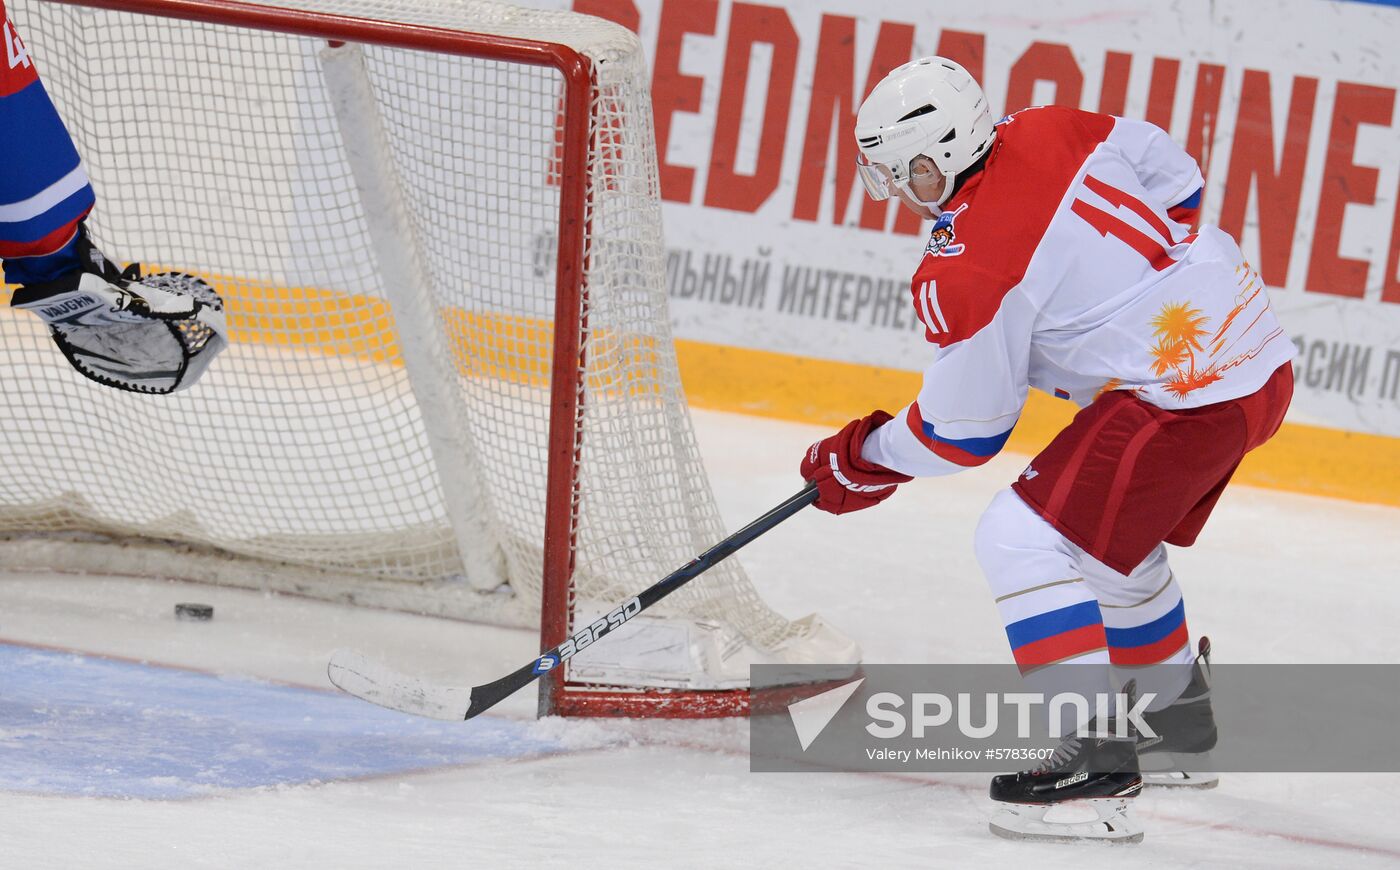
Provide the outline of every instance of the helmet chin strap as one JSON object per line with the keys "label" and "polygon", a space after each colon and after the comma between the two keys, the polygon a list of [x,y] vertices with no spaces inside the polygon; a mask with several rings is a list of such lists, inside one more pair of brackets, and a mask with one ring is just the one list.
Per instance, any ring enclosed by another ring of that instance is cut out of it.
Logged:
{"label": "helmet chin strap", "polygon": [[940,202],[928,201],[915,198],[915,200],[927,210],[929,219],[937,219],[941,214],[943,210]]}
{"label": "helmet chin strap", "polygon": [[940,170],[944,178],[944,183],[941,194],[937,202],[940,212],[941,206],[951,198],[957,186],[957,173],[953,173]]}
{"label": "helmet chin strap", "polygon": [[[936,219],[943,211],[942,206],[951,196],[956,185],[956,174],[937,169],[938,164],[934,163],[936,172],[943,177],[944,181],[941,193],[936,200],[926,200],[918,196],[912,188],[912,172],[909,180],[895,183],[911,200],[920,204],[927,210],[930,219]],[[927,173],[931,176],[935,173]]]}
{"label": "helmet chin strap", "polygon": [[923,200],[915,194],[908,184],[904,182],[894,182],[907,197],[906,204],[915,203],[922,207],[925,212],[924,217],[929,220],[936,220],[942,212],[941,205],[937,202]]}
{"label": "helmet chin strap", "polygon": [[941,196],[935,200],[926,200],[918,196],[908,182],[894,182],[911,201],[923,206],[928,213],[928,219],[936,219],[943,211],[942,204],[948,200],[953,186],[952,181],[945,176],[945,184]]}

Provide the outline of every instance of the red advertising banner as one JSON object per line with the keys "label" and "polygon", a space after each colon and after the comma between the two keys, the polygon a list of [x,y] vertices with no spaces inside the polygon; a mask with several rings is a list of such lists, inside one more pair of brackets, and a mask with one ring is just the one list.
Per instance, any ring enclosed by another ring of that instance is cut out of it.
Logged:
{"label": "red advertising banner", "polygon": [[858,104],[886,71],[914,57],[937,53],[960,61],[982,82],[996,114],[1052,103],[1149,120],[1168,131],[1200,164],[1207,180],[1202,218],[1234,234],[1271,289],[1275,304],[1298,347],[1298,394],[1291,420],[1400,436],[1400,122],[1395,101],[1400,78],[1400,8],[1320,0],[1252,0],[1196,7],[1158,5],[1140,8],[1079,0],[1048,6],[1002,0],[964,7],[895,0],[872,7],[849,0],[826,0],[787,6],[720,0],[572,0],[571,8],[611,19],[638,32],[651,57],[655,120],[677,334],[686,339],[904,370],[920,370],[927,351],[908,305],[908,283],[929,228],[892,202],[869,202],[857,184],[852,130]]}

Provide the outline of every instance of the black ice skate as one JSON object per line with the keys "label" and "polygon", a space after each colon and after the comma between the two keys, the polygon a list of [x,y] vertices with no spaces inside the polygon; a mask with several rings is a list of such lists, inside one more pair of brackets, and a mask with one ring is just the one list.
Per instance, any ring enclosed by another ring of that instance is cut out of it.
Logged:
{"label": "black ice skate", "polygon": [[1158,737],[1140,736],[1137,745],[1145,785],[1199,788],[1212,788],[1218,785],[1218,775],[1201,770],[1209,765],[1209,752],[1217,743],[1217,730],[1210,700],[1210,643],[1208,638],[1201,637],[1190,683],[1179,698],[1166,708],[1155,712],[1144,712],[1143,720]]}
{"label": "black ice skate", "polygon": [[[1135,733],[1130,729],[1125,737],[1070,736],[1063,741],[1042,769],[993,777],[989,796],[1003,806],[988,824],[992,833],[1010,839],[1063,841],[1100,840],[1115,842],[1137,842],[1143,839],[1143,830],[1128,813],[1127,802],[1141,791],[1143,780],[1139,772]],[[1123,688],[1131,707],[1135,688],[1132,680]],[[1095,730],[1091,722],[1087,732]]]}

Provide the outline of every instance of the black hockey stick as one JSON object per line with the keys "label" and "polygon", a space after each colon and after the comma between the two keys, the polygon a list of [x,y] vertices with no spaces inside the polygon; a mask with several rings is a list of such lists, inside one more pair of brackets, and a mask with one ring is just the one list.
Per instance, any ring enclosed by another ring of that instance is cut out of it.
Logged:
{"label": "black hockey stick", "polygon": [[394,671],[352,650],[339,650],[332,655],[327,671],[331,682],[345,692],[384,707],[418,715],[447,720],[472,719],[568,660],[579,650],[588,647],[813,502],[818,498],[815,483],[809,485],[644,591],[616,607],[590,625],[580,628],[568,639],[504,678],[471,688],[436,686]]}

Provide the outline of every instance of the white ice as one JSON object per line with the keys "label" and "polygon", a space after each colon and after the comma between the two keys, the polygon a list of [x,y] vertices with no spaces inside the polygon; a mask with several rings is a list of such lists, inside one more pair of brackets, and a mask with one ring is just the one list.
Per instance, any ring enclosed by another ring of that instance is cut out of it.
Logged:
{"label": "white ice", "polygon": [[[1400,788],[1389,774],[1307,775],[1227,774],[1216,791],[1143,795],[1135,807],[1148,831],[1140,846],[1062,845],[1004,842],[987,834],[986,775],[750,774],[744,722],[548,721],[525,725],[529,735],[562,743],[566,751],[546,756],[318,784],[228,791],[184,800],[113,799],[0,792],[0,868],[139,868],[852,867],[1400,867]],[[0,574],[0,642],[45,646],[308,686],[325,686],[325,659],[336,646],[354,646],[440,682],[467,685],[501,676],[533,655],[531,633],[218,588],[120,578]],[[1219,662],[1397,662],[1392,620],[1400,608],[1400,510],[1236,487],[1227,493],[1197,546],[1172,553],[1194,635],[1211,635]],[[808,510],[741,554],[763,595],[791,617],[815,610],[863,643],[869,662],[1009,661],[1005,637],[971,554],[971,535],[981,507],[1024,465],[1024,457],[1005,456],[959,477],[917,482],[877,509],[836,519]],[[824,428],[699,411],[696,424],[727,524],[736,528],[797,489],[800,453]],[[169,615],[173,602],[194,599],[216,605],[210,624],[177,623]],[[528,693],[503,704],[502,714],[528,722],[535,699]],[[118,745],[132,736],[114,729],[104,738]]]}

